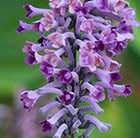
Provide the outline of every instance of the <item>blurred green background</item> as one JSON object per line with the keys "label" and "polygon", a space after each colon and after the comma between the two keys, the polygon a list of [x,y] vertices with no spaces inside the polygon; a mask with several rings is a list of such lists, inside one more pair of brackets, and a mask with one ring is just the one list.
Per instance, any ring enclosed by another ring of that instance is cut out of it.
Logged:
{"label": "blurred green background", "polygon": [[[25,17],[25,10],[21,7],[27,3],[32,4],[37,7],[42,7],[44,8],[48,6],[48,1],[46,0],[0,0],[0,11],[1,9],[0,16],[0,104],[4,104],[8,105],[13,109],[13,94],[16,89],[21,87],[25,87],[29,89],[35,89],[44,84],[45,80],[43,76],[39,71],[39,66],[34,67],[32,68],[25,64],[23,61],[26,55],[23,54],[21,50],[25,43],[25,40],[29,40],[35,42],[40,34],[36,33],[25,33],[22,35],[17,34],[15,30],[18,25],[18,20],[22,20],[26,21],[30,23],[38,18],[35,18],[27,20]],[[100,105],[105,109],[105,113],[99,117],[102,121],[107,122],[113,125],[113,129],[104,134],[95,129],[90,137],[91,138],[126,138],[140,138],[140,90],[139,92],[140,86],[140,37],[139,39],[140,33],[140,28],[135,28],[135,41],[130,43],[126,50],[122,54],[117,60],[123,64],[121,71],[123,75],[123,83],[132,83],[133,94],[129,97],[127,99],[123,98],[119,98],[114,102],[111,103],[107,100]],[[137,10],[137,20],[140,20],[140,0],[129,0],[131,7],[135,7]],[[9,138],[15,138],[14,136]]]}

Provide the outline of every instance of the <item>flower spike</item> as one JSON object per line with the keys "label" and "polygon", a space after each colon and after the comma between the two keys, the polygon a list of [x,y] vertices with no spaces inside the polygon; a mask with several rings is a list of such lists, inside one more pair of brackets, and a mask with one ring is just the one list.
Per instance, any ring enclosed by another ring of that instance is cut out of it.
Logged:
{"label": "flower spike", "polygon": [[[48,133],[53,132],[53,138],[64,138],[75,137],[75,135],[79,129],[85,129],[84,133],[77,137],[80,138],[88,138],[96,126],[100,132],[105,132],[111,129],[112,125],[100,121],[97,117],[104,113],[104,109],[100,106],[100,102],[102,102],[108,97],[110,101],[114,101],[118,96],[127,97],[132,94],[132,91],[129,84],[118,85],[118,81],[122,80],[122,75],[120,74],[121,64],[117,62],[114,58],[123,52],[127,46],[129,42],[134,40],[133,27],[138,27],[140,24],[136,19],[135,9],[131,8],[129,4],[126,0],[49,0],[49,5],[52,9],[41,9],[28,4],[24,6],[25,10],[27,11],[26,18],[30,18],[39,15],[43,16],[38,20],[30,24],[20,21],[16,31],[20,34],[31,31],[39,33],[39,37],[36,44],[27,40],[22,52],[28,55],[25,59],[25,61],[28,65],[33,66],[40,64],[40,71],[47,80],[47,84],[36,90],[24,91],[21,94],[21,100],[25,109],[32,110],[36,103],[39,102],[41,97],[49,98],[48,94],[54,94],[55,98],[50,102],[42,106],[39,110],[40,114],[44,116],[44,120],[40,123],[43,132]],[[57,108],[56,113],[51,115],[47,115],[52,108]],[[86,102],[89,106],[84,106]]]}

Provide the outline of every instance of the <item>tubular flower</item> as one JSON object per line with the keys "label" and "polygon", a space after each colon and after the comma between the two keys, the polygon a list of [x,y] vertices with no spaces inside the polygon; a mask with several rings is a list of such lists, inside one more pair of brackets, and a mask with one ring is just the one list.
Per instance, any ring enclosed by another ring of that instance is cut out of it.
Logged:
{"label": "tubular flower", "polygon": [[[27,11],[26,18],[31,18],[34,16],[42,15],[41,19],[30,24],[20,21],[17,31],[20,34],[31,31],[40,33],[40,37],[37,44],[27,41],[22,51],[28,55],[25,59],[25,62],[31,66],[38,64],[40,64],[40,70],[42,74],[47,80],[47,84],[36,90],[25,91],[21,93],[21,101],[23,102],[24,108],[31,110],[40,99],[41,97],[45,97],[50,93],[56,96],[53,101],[45,105],[39,109],[40,114],[45,115],[50,110],[55,107],[59,108],[56,113],[47,117],[40,123],[44,132],[55,132],[53,138],[73,137],[77,133],[79,129],[85,129],[85,132],[78,138],[88,138],[94,127],[98,128],[100,132],[105,132],[111,129],[111,125],[103,122],[93,115],[94,113],[98,115],[102,114],[105,111],[100,107],[99,103],[105,100],[107,95],[110,101],[114,101],[119,96],[128,97],[132,92],[129,84],[122,84],[124,85],[115,84],[122,79],[120,72],[121,64],[114,60],[114,56],[121,54],[127,46],[128,42],[134,40],[133,26],[138,27],[140,23],[135,20],[135,10],[129,6],[128,2],[124,0],[49,0],[49,4],[52,9],[46,9],[36,8],[33,6],[28,4],[24,6],[25,10]],[[83,106],[82,103],[87,103],[91,106]],[[88,111],[93,111],[93,114],[87,114]],[[96,77],[96,81],[92,80]]]}

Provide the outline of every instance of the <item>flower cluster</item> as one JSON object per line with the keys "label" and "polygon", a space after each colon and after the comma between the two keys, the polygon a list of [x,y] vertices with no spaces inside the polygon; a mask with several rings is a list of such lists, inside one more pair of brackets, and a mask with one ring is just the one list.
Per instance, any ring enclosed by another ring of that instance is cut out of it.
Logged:
{"label": "flower cluster", "polygon": [[[115,56],[120,54],[126,47],[128,42],[134,40],[133,30],[132,26],[138,27],[140,23],[135,20],[135,9],[129,7],[129,3],[124,0],[49,0],[50,9],[44,9],[36,8],[28,4],[24,6],[25,10],[27,11],[26,18],[30,18],[37,15],[44,15],[39,20],[29,24],[19,20],[19,26],[16,31],[21,34],[25,32],[33,31],[41,33],[37,43],[27,41],[22,51],[28,55],[24,61],[31,66],[38,64],[41,64],[40,69],[41,72],[47,80],[47,84],[36,90],[32,91],[24,91],[21,95],[21,100],[26,108],[30,110],[41,97],[45,97],[49,94],[52,93],[56,95],[54,101],[40,108],[40,113],[44,115],[50,110],[56,106],[58,109],[55,114],[48,117],[40,123],[44,132],[52,132],[52,130],[56,131],[53,138],[72,137],[77,133],[79,129],[85,129],[85,132],[78,138],[87,138],[96,126],[101,132],[105,132],[111,129],[111,125],[100,121],[95,115],[86,113],[92,111],[99,115],[105,111],[97,104],[105,100],[105,91],[107,91],[109,100],[114,101],[116,97],[121,96],[128,97],[131,93],[130,84],[119,85],[115,83],[123,78],[119,72],[121,64],[114,60]],[[90,106],[82,106],[83,103],[88,103]],[[94,77],[98,81],[92,81]]]}

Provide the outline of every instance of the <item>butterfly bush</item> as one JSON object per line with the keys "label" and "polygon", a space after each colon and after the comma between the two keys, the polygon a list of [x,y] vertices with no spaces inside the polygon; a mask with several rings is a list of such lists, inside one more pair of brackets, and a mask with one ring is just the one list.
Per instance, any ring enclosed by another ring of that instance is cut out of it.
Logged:
{"label": "butterfly bush", "polygon": [[[49,97],[48,94],[54,94],[55,96],[54,101],[50,102],[39,109],[40,114],[44,115],[44,120],[40,122],[43,131],[48,133],[55,132],[52,138],[65,138],[73,137],[77,133],[79,129],[85,129],[85,132],[78,138],[88,138],[93,129],[97,127],[100,132],[105,132],[111,129],[111,125],[101,121],[96,117],[105,111],[100,107],[99,103],[105,100],[107,95],[110,101],[114,101],[116,97],[120,96],[125,97],[129,96],[132,92],[130,88],[131,84],[126,84],[120,85],[116,83],[122,79],[120,72],[121,64],[117,62],[114,58],[115,57],[123,52],[129,42],[134,40],[133,30],[133,26],[138,27],[140,23],[135,20],[135,9],[129,7],[129,3],[124,0],[49,0],[49,5],[52,9],[40,9],[28,4],[24,6],[25,10],[27,11],[26,18],[31,18],[38,15],[42,15],[40,19],[30,24],[19,20],[19,25],[16,31],[20,34],[31,31],[35,32],[39,32],[40,36],[37,41],[37,43],[26,41],[23,51],[27,56],[24,61],[30,66],[34,66],[40,63],[40,71],[47,80],[47,84],[35,90],[28,90],[21,93],[21,100],[23,103],[25,109],[31,110],[39,99],[43,97]],[[57,107],[56,113],[45,117],[47,112],[55,107]]]}

